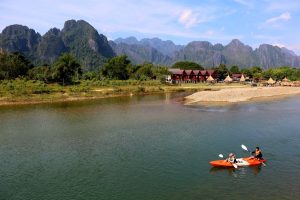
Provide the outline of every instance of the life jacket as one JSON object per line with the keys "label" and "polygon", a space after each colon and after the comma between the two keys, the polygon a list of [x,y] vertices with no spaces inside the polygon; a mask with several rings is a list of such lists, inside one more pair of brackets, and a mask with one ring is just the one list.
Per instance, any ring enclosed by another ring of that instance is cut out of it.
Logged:
{"label": "life jacket", "polygon": [[262,155],[261,150],[256,150],[255,153],[256,156],[261,155],[261,153]]}

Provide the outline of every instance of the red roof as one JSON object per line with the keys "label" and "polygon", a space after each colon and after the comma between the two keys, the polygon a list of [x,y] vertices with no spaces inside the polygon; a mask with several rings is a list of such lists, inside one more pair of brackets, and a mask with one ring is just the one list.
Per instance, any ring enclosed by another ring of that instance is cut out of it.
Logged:
{"label": "red roof", "polygon": [[185,70],[177,69],[170,69],[168,70],[171,74],[178,75],[183,75],[185,72]]}
{"label": "red roof", "polygon": [[241,78],[242,76],[242,74],[232,74],[232,78]]}
{"label": "red roof", "polygon": [[200,71],[201,75],[205,76],[203,75],[207,75],[207,70],[202,70]]}
{"label": "red roof", "polygon": [[211,75],[214,73],[214,70],[207,70],[207,72],[210,76]]}
{"label": "red roof", "polygon": [[185,70],[186,74],[189,75],[193,74],[193,70]]}
{"label": "red roof", "polygon": [[201,70],[193,70],[193,71],[195,75],[199,75],[200,71]]}

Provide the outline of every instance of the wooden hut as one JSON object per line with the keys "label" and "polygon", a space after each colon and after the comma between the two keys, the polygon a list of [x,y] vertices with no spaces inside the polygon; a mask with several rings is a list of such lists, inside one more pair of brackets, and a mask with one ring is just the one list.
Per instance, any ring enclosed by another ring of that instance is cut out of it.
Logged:
{"label": "wooden hut", "polygon": [[283,82],[290,82],[289,78],[288,80],[286,76],[282,81]]}
{"label": "wooden hut", "polygon": [[193,70],[193,74],[191,78],[191,81],[194,82],[199,82],[200,80],[200,70]]}
{"label": "wooden hut", "polygon": [[233,81],[239,81],[241,78],[243,74],[232,74],[232,77]]}
{"label": "wooden hut", "polygon": [[209,76],[209,73],[208,75],[207,70],[200,70],[199,77],[199,81],[203,82],[206,81]]}
{"label": "wooden hut", "polygon": [[183,77],[183,81],[186,82],[190,82],[192,79],[194,75],[194,74],[193,70],[185,70],[185,73]]}
{"label": "wooden hut", "polygon": [[211,75],[207,78],[207,80],[206,81],[211,83],[216,81],[215,80]]}
{"label": "wooden hut", "polygon": [[292,86],[293,84],[290,80],[285,77],[280,84],[282,86]]}
{"label": "wooden hut", "polygon": [[169,71],[171,74],[172,83],[173,82],[178,83],[183,81],[183,77],[187,75],[186,74],[185,70],[177,69],[169,69]]}
{"label": "wooden hut", "polygon": [[224,82],[229,83],[230,83],[234,80],[228,75],[224,80]]}
{"label": "wooden hut", "polygon": [[268,85],[272,85],[272,86],[277,82],[273,80],[271,76],[267,82]]}
{"label": "wooden hut", "polygon": [[215,70],[206,70],[208,75],[209,76],[213,76],[211,77],[215,79],[218,78],[218,75]]}
{"label": "wooden hut", "polygon": [[242,83],[246,81],[246,80],[243,74],[242,75],[239,81],[242,82]]}

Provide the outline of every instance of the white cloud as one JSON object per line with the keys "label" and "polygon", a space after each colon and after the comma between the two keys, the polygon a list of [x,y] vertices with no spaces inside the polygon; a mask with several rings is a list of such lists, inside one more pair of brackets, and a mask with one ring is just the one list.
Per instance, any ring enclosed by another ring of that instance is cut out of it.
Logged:
{"label": "white cloud", "polygon": [[180,14],[179,19],[178,21],[182,24],[187,28],[189,28],[193,26],[198,23],[197,16],[190,10],[185,10]]}
{"label": "white cloud", "polygon": [[[77,20],[82,19],[88,22],[98,30],[111,38],[112,35],[118,35],[135,34],[142,34],[147,36],[189,38],[194,40],[203,39],[213,39],[217,40],[230,39],[240,36],[234,35],[226,34],[216,30],[210,30],[214,28],[207,23],[234,14],[234,9],[214,4],[200,2],[193,6],[183,2],[177,2],[166,0],[130,0],[126,1],[122,0],[89,0],[85,1],[63,0],[46,0],[42,1],[36,0],[31,0],[31,3],[21,0],[0,0],[0,7],[1,11],[0,20],[0,30],[8,25],[15,24],[23,24],[38,31],[43,34],[52,27],[62,28],[64,21],[71,19]],[[26,12],[31,9],[40,11],[38,12]]]}
{"label": "white cloud", "polygon": [[250,0],[234,0],[235,2],[247,7],[252,8],[254,7],[253,1],[252,3]]}
{"label": "white cloud", "polygon": [[286,13],[283,13],[279,16],[271,18],[267,20],[266,19],[266,23],[274,23],[278,21],[286,21],[291,19],[291,16],[289,12],[284,12]]}
{"label": "white cloud", "polygon": [[267,10],[270,11],[298,11],[300,8],[300,1],[294,0],[275,0],[277,1],[271,0],[265,0],[265,1],[267,4]]}
{"label": "white cloud", "polygon": [[211,10],[207,10],[201,9],[198,8],[198,9],[191,10],[193,9],[184,9],[180,14],[178,18],[178,22],[183,25],[186,27],[184,28],[190,28],[197,25],[198,24],[208,22],[212,20],[217,16],[214,15],[216,15],[212,9]]}
{"label": "white cloud", "polygon": [[280,43],[274,43],[273,46],[277,46],[277,47],[281,48],[285,47],[285,45]]}

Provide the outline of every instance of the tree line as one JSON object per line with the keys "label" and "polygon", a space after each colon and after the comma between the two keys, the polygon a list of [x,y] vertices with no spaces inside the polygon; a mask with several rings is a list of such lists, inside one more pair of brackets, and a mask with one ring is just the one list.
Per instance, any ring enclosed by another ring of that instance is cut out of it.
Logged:
{"label": "tree line", "polygon": [[146,63],[138,65],[133,65],[126,55],[112,58],[105,63],[99,71],[91,71],[83,72],[79,63],[72,55],[67,53],[62,55],[51,65],[33,66],[24,56],[19,53],[12,53],[0,52],[0,80],[9,80],[21,77],[29,79],[42,81],[46,83],[59,83],[63,85],[76,83],[77,81],[84,80],[124,80],[131,79],[140,80],[163,79],[164,75],[168,74],[168,68],[164,66],[157,66],[150,63]]}
{"label": "tree line", "polygon": [[[76,83],[81,80],[126,80],[131,79],[144,81],[145,80],[157,79],[164,80],[165,76],[169,74],[167,66],[158,66],[151,63],[145,63],[137,65],[132,64],[130,60],[124,55],[115,57],[109,60],[103,65],[99,71],[91,71],[83,72],[79,62],[70,54],[63,54],[51,65],[33,66],[29,60],[19,53],[14,53],[0,52],[0,80],[9,80],[21,77],[32,80],[38,80],[47,83],[53,83],[55,82],[63,85]],[[216,70],[220,79],[224,79],[228,75],[241,73],[255,79],[267,79],[271,77],[274,79],[280,80],[286,77],[291,80],[300,80],[300,69],[297,68],[285,67],[263,70],[261,67],[257,66],[241,69],[237,66],[228,67],[224,64],[220,64],[219,66],[210,68]],[[205,68],[197,63],[186,61],[181,61],[174,64],[172,68],[190,69],[197,70],[202,70]]]}

